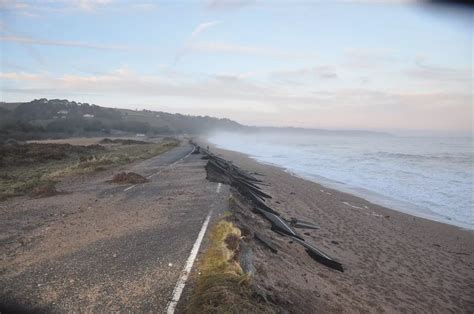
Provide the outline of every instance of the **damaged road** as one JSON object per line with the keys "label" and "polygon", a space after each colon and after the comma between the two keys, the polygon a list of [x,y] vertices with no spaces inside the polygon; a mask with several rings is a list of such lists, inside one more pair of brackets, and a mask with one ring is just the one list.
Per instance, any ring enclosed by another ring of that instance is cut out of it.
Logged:
{"label": "damaged road", "polygon": [[[200,155],[192,154],[193,145],[184,144],[154,158],[125,167],[62,182],[60,188],[69,193],[40,199],[20,197],[0,203],[0,255],[0,309],[2,313],[12,311],[64,312],[75,311],[142,311],[164,312],[207,215],[212,210],[216,216],[228,207],[228,187],[222,186],[216,194],[217,183],[206,181],[205,163]],[[122,171],[138,173],[148,180],[124,192],[129,185],[119,185],[107,183],[114,175]]]}

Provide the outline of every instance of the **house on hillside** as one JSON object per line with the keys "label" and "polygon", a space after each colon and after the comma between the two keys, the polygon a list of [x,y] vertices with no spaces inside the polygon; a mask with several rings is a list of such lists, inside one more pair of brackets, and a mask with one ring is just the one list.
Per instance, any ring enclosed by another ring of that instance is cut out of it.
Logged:
{"label": "house on hillside", "polygon": [[92,114],[83,114],[83,117],[86,118],[94,118],[94,115]]}
{"label": "house on hillside", "polygon": [[63,110],[65,109],[58,111],[57,114],[60,115],[67,115],[69,112],[69,110]]}

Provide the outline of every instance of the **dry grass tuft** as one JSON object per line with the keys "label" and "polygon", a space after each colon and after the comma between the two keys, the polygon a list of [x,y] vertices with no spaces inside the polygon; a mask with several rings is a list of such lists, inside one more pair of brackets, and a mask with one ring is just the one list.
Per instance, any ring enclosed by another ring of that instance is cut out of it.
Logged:
{"label": "dry grass tuft", "polygon": [[212,230],[210,235],[211,243],[200,262],[199,267],[201,274],[197,281],[193,295],[186,309],[186,313],[274,313],[273,309],[268,305],[257,301],[253,296],[252,290],[250,284],[250,277],[242,271],[240,265],[236,262],[239,246],[241,234],[239,229],[235,227],[232,223],[224,220],[219,222]]}

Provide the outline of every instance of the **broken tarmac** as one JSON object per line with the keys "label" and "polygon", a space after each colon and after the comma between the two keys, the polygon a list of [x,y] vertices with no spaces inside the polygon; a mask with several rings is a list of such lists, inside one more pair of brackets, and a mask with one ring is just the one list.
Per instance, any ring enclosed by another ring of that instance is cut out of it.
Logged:
{"label": "broken tarmac", "polygon": [[[0,242],[1,259],[0,274],[0,305],[2,313],[13,310],[49,312],[84,311],[142,311],[165,312],[198,235],[209,212],[213,211],[212,220],[228,208],[229,187],[206,181],[205,160],[201,160],[201,155],[191,154],[193,145],[184,144],[161,155],[128,167],[123,167],[85,178],[72,179],[62,184],[60,188],[72,193],[40,199],[17,198],[1,203]],[[149,178],[150,182],[137,185],[111,185],[105,181],[120,171],[132,171]]]}

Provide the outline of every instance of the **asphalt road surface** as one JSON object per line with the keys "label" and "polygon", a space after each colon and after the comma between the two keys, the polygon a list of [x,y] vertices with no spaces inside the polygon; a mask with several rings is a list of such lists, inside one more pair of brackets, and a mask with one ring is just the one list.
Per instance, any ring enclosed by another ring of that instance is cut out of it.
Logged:
{"label": "asphalt road surface", "polygon": [[[207,181],[204,167],[205,163],[200,154],[190,154],[193,147],[186,143],[168,152],[132,166],[88,177],[71,179],[60,187],[70,193],[41,199],[18,198],[1,203],[0,242],[0,305],[2,313],[14,310],[21,311],[42,311],[46,312],[85,311],[140,311],[165,312],[179,278],[205,220],[212,209],[214,218],[227,209],[228,187]],[[134,186],[130,185],[115,185],[105,182],[118,170],[133,171],[148,177],[151,182]]]}

